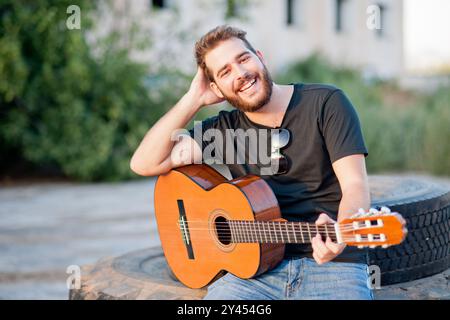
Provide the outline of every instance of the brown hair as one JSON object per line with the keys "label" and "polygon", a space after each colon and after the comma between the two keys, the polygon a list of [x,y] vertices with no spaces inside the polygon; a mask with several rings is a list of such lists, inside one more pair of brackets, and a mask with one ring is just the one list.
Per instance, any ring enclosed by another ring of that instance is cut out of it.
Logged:
{"label": "brown hair", "polygon": [[256,54],[256,50],[252,46],[246,39],[246,32],[238,28],[225,25],[221,25],[211,30],[204,35],[196,42],[195,47],[195,54],[197,65],[203,69],[210,81],[214,81],[214,78],[210,71],[207,67],[205,63],[205,56],[209,51],[213,49],[221,42],[227,40],[231,38],[237,38],[242,40],[247,48]]}

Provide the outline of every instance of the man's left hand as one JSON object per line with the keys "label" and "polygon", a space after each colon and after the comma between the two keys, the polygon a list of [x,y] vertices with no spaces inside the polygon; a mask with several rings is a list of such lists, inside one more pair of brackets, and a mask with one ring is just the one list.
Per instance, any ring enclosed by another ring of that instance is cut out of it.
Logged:
{"label": "man's left hand", "polygon": [[[317,234],[311,241],[313,250],[313,257],[319,265],[323,264],[332,260],[342,252],[346,246],[346,244],[339,244],[332,241],[330,237],[327,237],[325,243],[322,239],[321,235]],[[315,223],[317,225],[325,225],[323,224],[337,223],[330,218],[327,214],[321,213]]]}

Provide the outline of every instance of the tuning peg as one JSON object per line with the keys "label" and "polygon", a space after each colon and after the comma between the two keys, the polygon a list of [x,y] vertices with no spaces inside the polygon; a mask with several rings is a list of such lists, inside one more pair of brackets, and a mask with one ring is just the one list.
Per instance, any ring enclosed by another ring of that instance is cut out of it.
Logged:
{"label": "tuning peg", "polygon": [[351,216],[351,218],[357,218],[361,217],[366,214],[365,210],[362,208],[360,208],[357,213]]}
{"label": "tuning peg", "polygon": [[386,249],[386,248],[390,247],[386,244],[385,244],[381,246],[383,247],[382,248]]}
{"label": "tuning peg", "polygon": [[390,214],[391,212],[391,211],[388,207],[384,206],[382,206],[380,210],[382,212],[380,213],[386,214]]}

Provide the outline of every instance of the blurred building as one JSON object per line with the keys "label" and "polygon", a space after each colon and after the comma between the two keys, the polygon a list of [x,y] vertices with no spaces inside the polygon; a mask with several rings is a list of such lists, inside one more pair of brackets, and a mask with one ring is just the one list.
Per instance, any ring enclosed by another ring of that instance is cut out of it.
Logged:
{"label": "blurred building", "polygon": [[195,66],[193,56],[193,45],[198,37],[217,25],[225,23],[240,27],[247,31],[249,41],[265,55],[270,71],[280,70],[291,62],[317,52],[322,54],[335,64],[360,68],[369,76],[375,75],[385,78],[397,77],[402,74],[404,65],[403,44],[403,0],[132,0],[112,0],[113,8],[102,27],[122,28],[134,23],[142,27],[152,40],[152,49],[135,55],[137,59],[168,65],[174,65],[186,70],[192,70]]}

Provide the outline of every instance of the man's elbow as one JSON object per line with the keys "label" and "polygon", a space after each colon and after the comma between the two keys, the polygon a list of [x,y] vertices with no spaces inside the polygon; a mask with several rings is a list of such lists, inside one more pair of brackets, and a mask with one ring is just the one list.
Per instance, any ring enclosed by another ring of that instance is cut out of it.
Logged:
{"label": "man's elbow", "polygon": [[132,171],[136,174],[142,176],[148,176],[148,171],[143,169],[143,168],[134,162],[132,161],[130,161],[130,167],[131,171]]}
{"label": "man's elbow", "polygon": [[130,161],[130,169],[136,174],[142,176],[152,176],[156,174],[151,170],[151,166],[147,165],[143,165],[142,162],[133,157]]}
{"label": "man's elbow", "polygon": [[132,158],[130,162],[130,169],[135,173],[138,175],[143,176],[149,177],[150,176],[158,176],[162,174],[164,174],[170,171],[171,167],[171,165],[170,161],[166,159],[166,160],[159,164],[153,164],[146,162],[141,161],[138,159]]}

